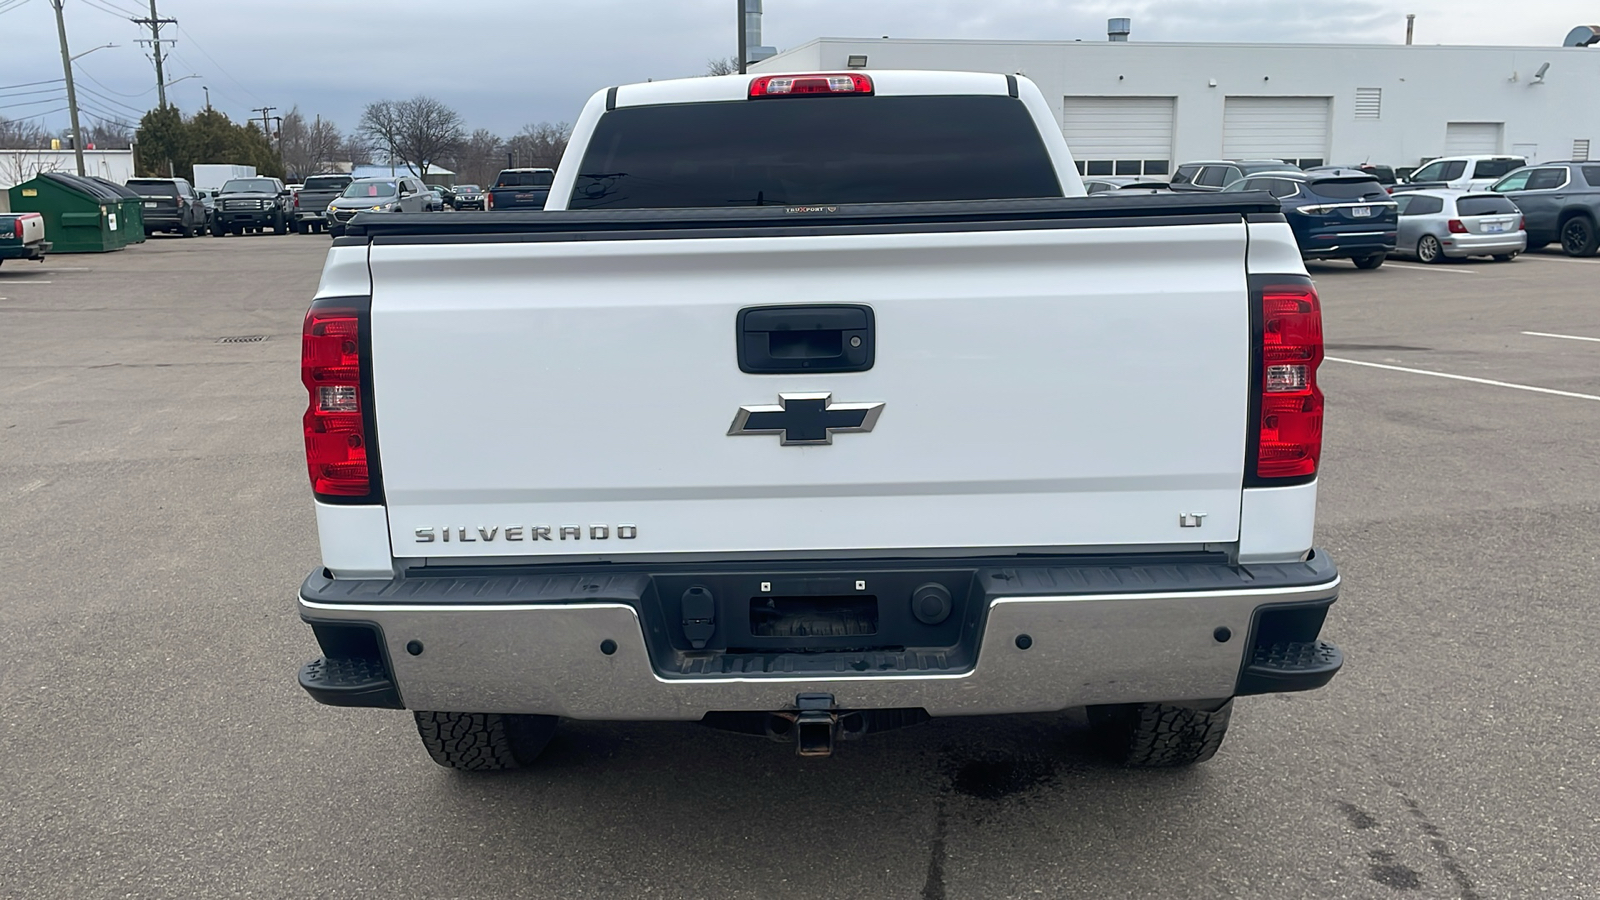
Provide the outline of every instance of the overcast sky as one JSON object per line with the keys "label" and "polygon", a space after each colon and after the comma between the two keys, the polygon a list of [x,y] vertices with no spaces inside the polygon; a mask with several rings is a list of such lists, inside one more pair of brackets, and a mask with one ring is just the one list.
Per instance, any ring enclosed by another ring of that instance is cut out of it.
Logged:
{"label": "overcast sky", "polygon": [[[708,59],[735,53],[737,0],[158,0],[160,13],[180,22],[162,35],[176,39],[166,71],[168,80],[197,75],[169,88],[169,100],[189,112],[203,106],[206,85],[213,104],[238,121],[263,104],[330,117],[348,131],[369,101],[430,93],[460,109],[469,125],[509,134],[527,122],[573,120],[589,93],[611,84],[703,74]],[[1403,42],[1405,12],[1418,14],[1417,43],[1557,46],[1574,25],[1600,23],[1600,5],[1590,0],[1535,0],[1514,5],[1492,0],[1015,0],[765,0],[765,42],[782,50],[821,36],[1103,40],[1107,16],[1130,16],[1135,41]],[[67,28],[73,54],[101,44],[118,43],[77,61],[81,105],[90,115],[136,118],[155,103],[154,71],[137,39],[149,36],[126,18],[148,11],[148,0],[64,0]],[[60,85],[15,86],[62,76],[54,18],[49,0],[0,0],[0,117],[35,117],[53,130],[67,127]]]}

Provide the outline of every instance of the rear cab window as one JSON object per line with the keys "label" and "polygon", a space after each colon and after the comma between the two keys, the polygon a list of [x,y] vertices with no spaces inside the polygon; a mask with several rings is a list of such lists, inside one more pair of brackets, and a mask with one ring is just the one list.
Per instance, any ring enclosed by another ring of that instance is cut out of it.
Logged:
{"label": "rear cab window", "polygon": [[553,183],[554,173],[550,171],[540,171],[536,172],[503,172],[496,181],[496,187],[548,187]]}
{"label": "rear cab window", "polygon": [[629,107],[609,111],[599,120],[578,171],[569,209],[679,208],[948,201],[1063,196],[1063,191],[1046,147],[1026,106],[1010,96],[954,96],[822,97]]}
{"label": "rear cab window", "polygon": [[1508,158],[1504,159],[1478,160],[1475,164],[1473,178],[1499,178],[1516,169],[1523,168],[1526,164],[1525,160],[1517,158]]}
{"label": "rear cab window", "polygon": [[342,190],[354,180],[346,176],[313,176],[308,178],[302,187],[302,190],[310,191],[325,190]]}

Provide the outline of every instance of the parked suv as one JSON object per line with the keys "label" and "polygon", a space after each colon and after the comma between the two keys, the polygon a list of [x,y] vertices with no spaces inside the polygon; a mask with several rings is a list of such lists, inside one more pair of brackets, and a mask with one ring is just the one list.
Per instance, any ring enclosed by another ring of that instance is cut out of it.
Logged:
{"label": "parked suv", "polygon": [[1514,259],[1527,245],[1519,208],[1506,196],[1484,192],[1463,192],[1445,189],[1422,189],[1395,196],[1399,215],[1397,253],[1411,255],[1425,263],[1438,263],[1446,259],[1488,255],[1501,263]]}
{"label": "parked suv", "polygon": [[342,194],[331,202],[327,210],[329,233],[335,237],[342,235],[346,224],[362,211],[387,212],[424,212],[432,210],[434,203],[433,193],[415,176],[401,176],[358,179],[350,183]]}
{"label": "parked suv", "polygon": [[1527,234],[1527,249],[1534,250],[1558,241],[1564,252],[1573,257],[1593,257],[1600,246],[1600,162],[1572,161],[1550,163],[1520,169],[1507,175],[1492,186],[1490,190],[1508,196],[1525,215]]}
{"label": "parked suv", "polygon": [[1175,191],[1219,191],[1247,176],[1267,172],[1301,172],[1300,167],[1278,160],[1221,160],[1189,162],[1180,165],[1170,181],[1170,188]]}
{"label": "parked suv", "polygon": [[215,237],[233,233],[261,232],[265,228],[271,227],[275,234],[286,234],[290,231],[291,215],[289,207],[292,197],[282,181],[274,177],[257,176],[239,179],[231,179],[224,183],[215,200],[215,210],[210,230]]}
{"label": "parked suv", "polygon": [[1279,199],[1304,259],[1351,259],[1359,269],[1376,269],[1397,245],[1397,205],[1374,176],[1352,169],[1312,172],[1277,172],[1247,177],[1227,187],[1228,192],[1265,190]]}
{"label": "parked suv", "polygon": [[457,210],[475,209],[482,210],[484,205],[483,193],[478,185],[473,184],[457,185],[454,192],[453,207]]}
{"label": "parked suv", "polygon": [[1394,192],[1423,188],[1447,188],[1459,190],[1484,190],[1507,173],[1527,165],[1526,160],[1520,157],[1496,155],[1474,155],[1439,158],[1431,161],[1406,176],[1403,184],[1395,187]]}
{"label": "parked suv", "polygon": [[185,178],[132,178],[125,185],[142,199],[144,229],[147,236],[158,232],[171,232],[186,237],[193,237],[205,230],[208,224],[208,212],[206,206]]}

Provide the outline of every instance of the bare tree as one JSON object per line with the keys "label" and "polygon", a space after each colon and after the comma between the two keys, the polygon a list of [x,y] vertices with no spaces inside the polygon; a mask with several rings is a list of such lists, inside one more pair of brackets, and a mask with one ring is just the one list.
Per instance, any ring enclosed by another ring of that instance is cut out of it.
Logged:
{"label": "bare tree", "polygon": [[337,156],[350,162],[352,166],[367,165],[372,163],[372,146],[360,133],[351,133],[345,137],[338,151]]}
{"label": "bare tree", "polygon": [[35,122],[24,120],[13,120],[0,116],[0,148],[9,149],[40,149],[48,146],[49,136],[46,130]]}
{"label": "bare tree", "polygon": [[510,161],[516,166],[555,168],[559,164],[570,139],[572,127],[568,122],[557,123],[541,122],[526,125],[514,136],[506,142],[506,150],[510,155]]}
{"label": "bare tree", "polygon": [[287,172],[297,180],[328,171],[332,162],[339,156],[344,143],[343,135],[335,124],[318,116],[308,123],[296,106],[284,116],[280,129],[280,150]]}
{"label": "bare tree", "polygon": [[706,75],[711,76],[718,76],[739,74],[738,56],[731,56],[708,59]]}
{"label": "bare tree", "polygon": [[97,118],[84,127],[85,146],[92,145],[99,149],[131,149],[135,125],[120,120],[104,119]]}
{"label": "bare tree", "polygon": [[482,185],[492,183],[498,171],[504,164],[504,142],[489,130],[480,128],[474,131],[462,142],[452,160],[457,176],[457,183]]}
{"label": "bare tree", "polygon": [[375,146],[387,152],[392,162],[401,162],[425,180],[430,166],[448,157],[467,136],[460,114],[436,99],[421,94],[409,100],[399,101],[381,101],[367,105],[359,129]]}

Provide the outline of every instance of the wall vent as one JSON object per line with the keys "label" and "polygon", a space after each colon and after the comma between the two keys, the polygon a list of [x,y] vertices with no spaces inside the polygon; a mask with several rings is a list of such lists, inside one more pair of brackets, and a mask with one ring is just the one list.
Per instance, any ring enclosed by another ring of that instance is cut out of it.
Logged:
{"label": "wall vent", "polygon": [[1369,88],[1357,88],[1355,96],[1354,115],[1356,119],[1381,119],[1382,88],[1373,87]]}
{"label": "wall vent", "polygon": [[1572,159],[1579,161],[1588,161],[1590,158],[1590,139],[1577,139],[1573,141],[1572,155]]}

